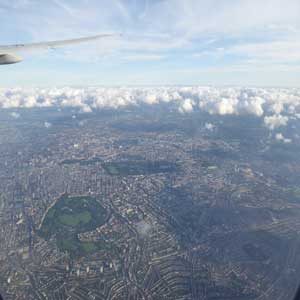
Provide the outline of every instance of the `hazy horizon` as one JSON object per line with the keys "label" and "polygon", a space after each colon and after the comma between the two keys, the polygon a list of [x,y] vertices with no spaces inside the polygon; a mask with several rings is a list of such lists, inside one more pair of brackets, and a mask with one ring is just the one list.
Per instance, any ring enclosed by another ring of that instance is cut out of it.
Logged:
{"label": "hazy horizon", "polygon": [[300,64],[300,2],[295,0],[283,1],[284,0],[251,1],[247,0],[222,2],[198,0],[143,1],[116,0],[108,2],[91,0],[87,2],[82,0],[70,1],[52,0],[40,2],[35,0],[17,0],[13,2],[3,0],[0,4],[0,16],[2,23],[0,30],[0,44],[13,44],[79,37],[102,33],[123,33],[122,37],[102,40],[77,47],[71,47],[54,51],[26,54],[22,64],[2,68],[1,86],[60,85],[191,85],[219,85],[268,86],[299,86]]}

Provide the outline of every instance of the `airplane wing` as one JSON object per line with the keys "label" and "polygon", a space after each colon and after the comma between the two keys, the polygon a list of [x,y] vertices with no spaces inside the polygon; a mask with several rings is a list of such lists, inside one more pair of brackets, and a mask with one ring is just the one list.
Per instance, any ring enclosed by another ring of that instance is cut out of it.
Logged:
{"label": "airplane wing", "polygon": [[103,35],[98,35],[80,38],[74,39],[54,41],[35,43],[24,44],[6,45],[0,45],[0,64],[9,64],[16,63],[22,60],[22,59],[14,55],[16,53],[24,52],[37,49],[54,49],[70,45],[75,45],[81,43],[87,42],[103,38],[113,37],[119,35],[113,34],[101,34]]}

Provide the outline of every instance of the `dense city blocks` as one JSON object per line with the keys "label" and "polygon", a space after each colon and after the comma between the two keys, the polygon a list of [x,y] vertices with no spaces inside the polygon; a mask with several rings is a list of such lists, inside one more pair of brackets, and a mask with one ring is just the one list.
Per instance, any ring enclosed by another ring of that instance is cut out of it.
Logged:
{"label": "dense city blocks", "polygon": [[275,137],[278,133],[293,138],[300,129],[299,119],[290,120],[287,126],[273,131],[267,128],[262,119],[254,116],[225,115],[217,116],[202,112],[185,114],[157,105],[98,111],[83,113],[73,108],[37,108],[0,111],[0,241],[0,292],[7,300],[66,299],[175,300],[290,299],[298,283],[300,268],[300,140],[296,136],[291,143]]}

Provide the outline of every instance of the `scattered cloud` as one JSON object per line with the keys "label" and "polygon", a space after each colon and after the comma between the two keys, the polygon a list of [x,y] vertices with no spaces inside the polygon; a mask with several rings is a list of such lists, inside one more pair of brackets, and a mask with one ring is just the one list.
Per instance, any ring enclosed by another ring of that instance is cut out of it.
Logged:
{"label": "scattered cloud", "polygon": [[184,113],[191,113],[193,111],[193,107],[194,103],[192,99],[184,99],[181,104],[179,108],[179,112]]}
{"label": "scattered cloud", "polygon": [[18,119],[20,116],[20,114],[15,112],[11,112],[13,113],[9,113],[11,114],[9,115],[15,119]]}
{"label": "scattered cloud", "polygon": [[[59,88],[4,88],[0,89],[0,108],[8,108],[12,109],[38,107],[55,107],[58,109],[65,107],[76,108],[80,111],[86,113],[105,108],[117,109],[130,106],[169,104],[172,108],[176,107],[179,112],[183,114],[200,111],[215,115],[252,115],[263,119],[265,126],[272,130],[287,125],[290,119],[298,118],[300,114],[300,89],[292,88],[288,89],[264,88],[231,88],[199,87],[195,86],[193,87],[145,87],[135,88],[127,87],[113,88],[98,87],[76,88],[69,87]],[[205,126],[207,130],[213,130],[214,125],[207,123]],[[16,113],[12,116],[17,117]]]}
{"label": "scattered cloud", "polygon": [[281,134],[283,133],[278,133],[275,135],[275,139],[278,141],[281,141],[285,143],[290,143],[293,141],[290,139],[286,138]]}
{"label": "scattered cloud", "polygon": [[233,46],[232,48],[227,50],[227,54],[232,54],[247,57],[251,59],[253,63],[257,64],[259,62],[266,62],[266,61],[277,64],[282,63],[299,63],[300,59],[300,44],[299,40],[295,40],[294,38],[292,39],[276,41],[262,42],[250,43],[238,45]]}
{"label": "scattered cloud", "polygon": [[205,126],[204,126],[206,130],[211,131],[212,131],[216,128],[215,127],[213,124],[209,123],[205,123]]}
{"label": "scattered cloud", "polygon": [[45,123],[44,121],[44,124],[45,128],[49,129],[50,127],[51,129],[52,125],[51,123],[46,121]]}
{"label": "scattered cloud", "polygon": [[264,122],[265,124],[269,129],[274,130],[274,129],[282,126],[286,126],[289,120],[290,119],[286,116],[278,115],[275,115],[271,116],[267,116],[264,118]]}
{"label": "scattered cloud", "polygon": [[156,60],[161,60],[165,58],[165,56],[164,55],[152,54],[132,54],[134,55],[129,55],[124,57],[125,60],[132,61],[139,61]]}

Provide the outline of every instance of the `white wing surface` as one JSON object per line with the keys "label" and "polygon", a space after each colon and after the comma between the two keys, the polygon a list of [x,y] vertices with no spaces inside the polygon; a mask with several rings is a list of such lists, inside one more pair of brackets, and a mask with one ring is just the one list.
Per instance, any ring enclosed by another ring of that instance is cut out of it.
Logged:
{"label": "white wing surface", "polygon": [[55,41],[44,42],[34,43],[23,44],[7,45],[0,45],[0,64],[13,64],[21,61],[22,59],[14,54],[16,54],[37,49],[54,49],[66,46],[79,44],[99,39],[120,36],[116,34],[102,34],[98,35],[80,38],[74,39],[63,40]]}

